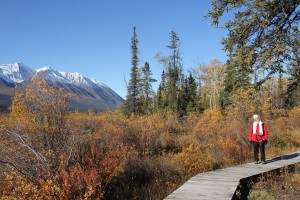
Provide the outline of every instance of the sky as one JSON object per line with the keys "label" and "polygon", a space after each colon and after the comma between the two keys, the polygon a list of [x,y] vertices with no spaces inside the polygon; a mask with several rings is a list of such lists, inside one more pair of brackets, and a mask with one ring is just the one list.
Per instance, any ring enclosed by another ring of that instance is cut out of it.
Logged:
{"label": "sky", "polygon": [[139,66],[143,66],[145,62],[149,62],[153,78],[159,80],[152,85],[155,92],[160,81],[163,67],[154,57],[159,51],[163,55],[168,56],[171,52],[167,47],[170,43],[170,32],[175,30],[180,40],[180,50],[183,61],[184,74],[187,74],[189,69],[195,68],[200,64],[207,64],[213,59],[217,59],[223,63],[227,62],[226,52],[222,51],[221,39],[226,36],[226,31],[219,28],[212,27],[210,19],[204,18],[210,8],[211,0],[75,0],[0,0],[0,64],[13,64],[17,62],[21,62],[34,69],[38,69],[47,66],[59,71],[70,72],[77,72],[88,78],[94,78],[108,86],[123,98],[127,93],[126,83],[130,80],[131,58],[131,40],[133,33],[133,27],[136,27],[136,33],[138,38]]}

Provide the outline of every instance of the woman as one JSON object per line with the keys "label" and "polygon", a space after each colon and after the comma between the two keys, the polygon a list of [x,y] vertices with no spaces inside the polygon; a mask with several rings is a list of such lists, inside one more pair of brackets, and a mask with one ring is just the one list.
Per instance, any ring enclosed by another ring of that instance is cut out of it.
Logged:
{"label": "woman", "polygon": [[258,115],[254,115],[253,117],[254,121],[252,125],[250,126],[249,131],[249,140],[253,145],[254,150],[254,154],[255,164],[258,164],[259,159],[259,152],[260,150],[262,164],[266,164],[265,151],[265,146],[268,142],[268,131],[267,127],[264,122],[261,121],[261,117]]}

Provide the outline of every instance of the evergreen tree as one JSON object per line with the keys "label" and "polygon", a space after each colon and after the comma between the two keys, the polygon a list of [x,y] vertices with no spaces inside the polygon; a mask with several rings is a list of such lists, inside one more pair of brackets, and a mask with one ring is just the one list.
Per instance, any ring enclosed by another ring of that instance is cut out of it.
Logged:
{"label": "evergreen tree", "polygon": [[[293,107],[299,105],[300,105],[300,55],[300,40],[296,37],[294,37],[293,42],[292,51],[294,56],[288,66],[288,70],[289,74],[291,77],[289,78],[289,82],[286,93],[285,106],[288,107]],[[299,29],[297,30],[295,29],[294,35],[300,35],[299,33]]]}
{"label": "evergreen tree", "polygon": [[165,109],[166,105],[166,76],[164,70],[163,71],[161,77],[161,83],[159,85],[158,90],[156,96],[156,107],[158,110]]}
{"label": "evergreen tree", "polygon": [[159,53],[155,56],[160,63],[164,64],[165,71],[164,69],[162,76],[162,82],[158,89],[156,101],[156,106],[177,113],[181,110],[183,105],[184,99],[179,99],[184,97],[183,92],[184,94],[184,77],[182,67],[182,59],[180,55],[180,49],[179,51],[180,44],[178,35],[175,31],[171,31],[170,36],[171,44],[167,46],[171,51],[171,54],[166,57],[162,56],[162,58]]}
{"label": "evergreen tree", "polygon": [[[285,67],[289,65],[299,69],[299,64],[294,64],[299,62],[299,42],[300,36],[299,31],[300,9],[299,10],[300,0],[284,0],[262,1],[242,1],[212,0],[212,11],[209,11],[208,15],[212,20],[213,25],[218,26],[220,19],[224,13],[229,12],[234,13],[234,18],[225,22],[224,26],[229,32],[228,36],[222,42],[225,51],[228,52],[229,58],[227,64],[227,68],[225,84],[225,89],[222,96],[223,105],[227,105],[230,94],[240,88],[248,85],[248,80],[249,76],[254,76],[254,81],[257,86],[262,84],[273,75],[284,71]],[[297,90],[300,80],[297,76],[297,73],[292,73],[291,82],[287,96],[291,95]],[[294,98],[287,98],[287,105],[290,100]]]}
{"label": "evergreen tree", "polygon": [[145,112],[147,113],[151,113],[151,107],[153,103],[154,92],[152,88],[152,83],[156,82],[156,80],[152,78],[152,73],[148,62],[145,62],[145,64],[143,68],[142,69],[142,80],[141,78],[142,91],[143,107]]}
{"label": "evergreen tree", "polygon": [[178,91],[178,101],[177,99],[178,104],[177,111],[180,117],[186,115],[187,111],[188,99],[188,79],[186,78],[181,78],[181,82]]}
{"label": "evergreen tree", "polygon": [[202,85],[201,70],[200,66],[197,67],[192,69],[191,69],[190,73],[194,79],[196,87],[196,91],[195,104],[195,111],[199,112],[203,112],[205,110],[204,107],[204,102],[202,89]]}
{"label": "evergreen tree", "polygon": [[182,59],[180,55],[179,46],[180,48],[179,38],[176,32],[175,31],[171,31],[170,36],[171,41],[171,45],[167,46],[171,51],[172,52],[170,56],[169,57],[169,61],[166,75],[168,100],[167,104],[169,109],[175,112],[178,112],[179,104],[178,106],[179,100],[179,94],[178,96],[179,90],[179,85],[181,81],[183,76],[182,73],[182,65],[181,61]]}
{"label": "evergreen tree", "polygon": [[157,91],[155,101],[155,108],[156,110],[160,110],[163,109],[163,99],[162,92],[163,92],[161,84],[160,84]]}
{"label": "evergreen tree", "polygon": [[190,71],[187,83],[187,112],[192,112],[196,111],[197,92],[197,85],[195,79],[192,74]]}
{"label": "evergreen tree", "polygon": [[255,72],[264,71],[265,73],[258,77],[256,84],[261,84],[268,79],[271,75],[283,70],[284,64],[293,60],[297,55],[292,51],[295,40],[299,40],[300,0],[294,0],[251,1],[241,1],[213,0],[212,5],[213,9],[207,15],[212,18],[212,25],[218,25],[220,19],[225,12],[234,12],[234,19],[226,21],[225,26],[229,33],[227,38],[223,39],[222,43],[225,50],[229,53],[230,59],[229,65],[242,67],[245,71],[254,73]]}
{"label": "evergreen tree", "polygon": [[227,64],[225,70],[224,84],[224,88],[220,93],[220,102],[221,108],[224,108],[230,104],[230,96],[236,91],[240,88],[244,88],[252,86],[251,85],[251,81],[250,74],[245,67],[237,66],[233,66],[229,64]]}
{"label": "evergreen tree", "polygon": [[136,27],[134,27],[133,30],[133,35],[131,39],[131,55],[132,53],[131,63],[132,67],[131,68],[130,79],[129,84],[127,87],[127,94],[125,103],[123,105],[123,112],[128,115],[134,113],[134,115],[139,115],[141,112],[141,83],[140,72],[138,66],[138,60],[139,62],[138,55],[138,47],[137,49],[138,40],[136,32]]}
{"label": "evergreen tree", "polygon": [[298,66],[296,62],[294,66],[294,67],[289,68],[289,72],[291,75],[291,76],[288,81],[289,81],[287,88],[285,102],[285,107],[290,108],[300,105],[300,83],[299,85],[300,77],[300,59],[299,57]]}

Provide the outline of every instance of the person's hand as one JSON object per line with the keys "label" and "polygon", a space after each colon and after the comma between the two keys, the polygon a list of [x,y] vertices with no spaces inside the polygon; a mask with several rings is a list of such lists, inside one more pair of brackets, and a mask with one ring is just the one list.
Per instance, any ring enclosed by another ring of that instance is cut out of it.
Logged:
{"label": "person's hand", "polygon": [[269,140],[263,139],[263,141],[262,141],[264,145],[267,145],[268,141]]}
{"label": "person's hand", "polygon": [[268,140],[264,140],[265,145],[269,144],[268,143]]}
{"label": "person's hand", "polygon": [[254,141],[249,141],[252,146],[253,142]]}

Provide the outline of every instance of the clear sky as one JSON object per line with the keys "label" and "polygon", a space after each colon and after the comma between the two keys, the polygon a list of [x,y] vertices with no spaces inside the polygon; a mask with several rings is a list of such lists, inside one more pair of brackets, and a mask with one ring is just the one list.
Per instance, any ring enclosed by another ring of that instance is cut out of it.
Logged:
{"label": "clear sky", "polygon": [[170,44],[169,34],[173,30],[177,33],[181,42],[180,48],[183,59],[183,65],[186,75],[188,70],[200,64],[208,64],[210,60],[216,58],[225,64],[226,58],[226,53],[222,51],[221,39],[226,36],[226,31],[211,26],[209,19],[203,20],[209,9],[211,0],[0,0],[0,64],[10,64],[21,62],[35,69],[49,66],[57,70],[68,72],[77,72],[87,77],[96,79],[110,87],[123,98],[127,92],[125,81],[129,82],[131,63],[131,38],[133,34],[133,29],[135,25],[137,36],[139,41],[138,46],[140,63],[142,67],[146,61],[150,64],[153,76],[158,82],[152,86],[157,89],[163,67],[153,56],[159,51],[164,55],[169,55],[170,51],[166,46]]}

